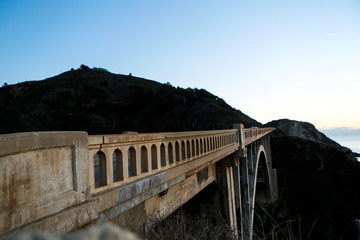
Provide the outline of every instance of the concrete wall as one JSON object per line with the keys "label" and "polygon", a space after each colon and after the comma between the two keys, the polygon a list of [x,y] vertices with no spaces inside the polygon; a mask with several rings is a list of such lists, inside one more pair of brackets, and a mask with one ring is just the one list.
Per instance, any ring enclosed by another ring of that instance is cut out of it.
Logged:
{"label": "concrete wall", "polygon": [[[69,230],[77,228],[76,220],[72,221],[70,220],[61,222],[61,219],[57,219],[57,227],[54,221],[52,224],[50,218],[48,222],[43,222],[41,226],[36,226],[36,221],[52,215],[72,206],[80,204],[90,199],[90,182],[88,164],[88,145],[86,132],[43,132],[39,133],[24,133],[1,135],[0,142],[0,235],[18,228],[33,224],[31,228],[38,229],[46,229],[50,224],[52,228],[58,228]],[[62,226],[66,223],[74,226]]]}

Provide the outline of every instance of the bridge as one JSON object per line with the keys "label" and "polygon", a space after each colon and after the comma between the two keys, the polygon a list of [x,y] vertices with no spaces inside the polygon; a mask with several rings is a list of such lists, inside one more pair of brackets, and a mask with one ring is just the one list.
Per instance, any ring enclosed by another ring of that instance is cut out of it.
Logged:
{"label": "bridge", "polygon": [[113,135],[89,135],[85,132],[32,132],[0,135],[0,238],[7,239],[22,232],[33,230],[59,232],[76,230],[86,226],[110,222],[120,226],[135,227],[144,231],[158,219],[164,219],[181,206],[211,184],[217,186],[211,195],[211,199],[206,199],[203,204],[207,206],[206,214],[220,221],[224,218],[227,223],[238,235],[240,239],[252,239],[253,229],[255,199],[265,203],[273,203],[277,198],[277,187],[276,170],[272,168],[270,145],[270,134],[274,128],[258,128],[244,129],[243,124],[235,124],[233,129],[223,130],[140,134],[135,132]]}

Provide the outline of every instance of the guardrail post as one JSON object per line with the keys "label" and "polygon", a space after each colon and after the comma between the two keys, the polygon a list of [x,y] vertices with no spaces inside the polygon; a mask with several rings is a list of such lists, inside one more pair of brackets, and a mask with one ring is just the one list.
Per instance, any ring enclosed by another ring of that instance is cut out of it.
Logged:
{"label": "guardrail post", "polygon": [[233,124],[233,129],[237,129],[238,131],[237,130],[238,141],[240,145],[240,148],[243,149],[245,148],[245,136],[244,125],[240,123],[236,123],[238,124]]}

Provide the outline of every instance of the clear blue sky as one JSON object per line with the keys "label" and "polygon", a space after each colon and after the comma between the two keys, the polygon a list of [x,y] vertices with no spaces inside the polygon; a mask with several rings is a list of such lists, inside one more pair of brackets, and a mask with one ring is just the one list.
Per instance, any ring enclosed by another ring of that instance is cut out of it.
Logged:
{"label": "clear blue sky", "polygon": [[298,0],[232,1],[206,0],[200,1],[174,0],[170,1],[128,0],[87,1],[43,0],[0,0],[0,87],[5,82],[12,84],[29,80],[41,80],[84,64],[90,67],[103,67],[114,73],[131,74],[165,83],[169,82],[175,86],[204,88],[222,98],[234,107],[263,123],[276,119],[285,118],[311,122],[319,128],[348,127],[360,128],[360,0]]}

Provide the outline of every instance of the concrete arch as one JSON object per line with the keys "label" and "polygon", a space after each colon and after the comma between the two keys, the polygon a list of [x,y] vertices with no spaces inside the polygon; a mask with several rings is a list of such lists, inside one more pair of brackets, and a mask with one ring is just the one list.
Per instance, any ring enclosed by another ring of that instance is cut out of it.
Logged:
{"label": "concrete arch", "polygon": [[[268,154],[263,144],[267,144],[263,142],[255,142],[252,146],[248,146],[255,151],[253,162],[255,171],[249,175],[249,199],[250,204],[248,210],[248,225],[243,227],[243,229],[247,229],[249,235],[244,239],[252,239],[253,230],[254,216],[255,202],[258,201],[265,204],[274,202],[275,199],[273,195],[273,181],[271,161],[271,155]],[[249,163],[251,166],[251,155]]]}
{"label": "concrete arch", "polygon": [[141,173],[149,172],[148,171],[148,157],[147,150],[146,146],[143,145],[140,150],[141,168]]}
{"label": "concrete arch", "polygon": [[254,187],[253,185],[254,190],[253,203],[255,203],[256,197],[258,201],[264,203],[270,203],[274,201],[273,191],[273,184],[272,171],[273,171],[271,163],[271,155],[270,158],[263,144],[259,144],[256,148],[256,163],[255,168],[256,170],[254,176]]}
{"label": "concrete arch", "polygon": [[186,159],[186,151],[185,142],[183,139],[181,142],[181,159],[184,160]]}
{"label": "concrete arch", "polygon": [[129,147],[127,152],[128,158],[128,176],[130,177],[137,176],[136,156],[136,150],[134,146],[130,146],[132,147]]}
{"label": "concrete arch", "polygon": [[166,165],[166,154],[165,145],[163,142],[160,146],[160,153],[161,167],[165,167]]}
{"label": "concrete arch", "polygon": [[175,144],[175,160],[176,162],[180,162],[180,146],[179,141],[176,141]]}
{"label": "concrete arch", "polygon": [[169,142],[168,145],[168,158],[169,164],[173,164],[174,162],[174,158],[173,154],[174,156],[173,150],[173,146],[172,142]]}
{"label": "concrete arch", "polygon": [[121,150],[118,148],[113,151],[113,182],[116,182],[124,180],[123,171],[123,159]]}
{"label": "concrete arch", "polygon": [[151,160],[152,170],[154,170],[158,168],[158,166],[157,161],[158,163],[157,156],[157,148],[155,144],[154,143],[151,147]]}
{"label": "concrete arch", "polygon": [[263,145],[260,145],[257,152],[257,157],[256,164],[257,162],[255,179],[254,186],[254,190],[255,194],[254,199],[263,203],[267,203],[271,201],[272,195],[271,197],[271,192],[272,192],[270,188],[271,184],[270,169],[269,169],[266,151]]}
{"label": "concrete arch", "polygon": [[94,174],[95,178],[94,180],[95,184],[95,188],[97,188],[102,187],[107,185],[107,170],[106,157],[104,153],[105,152],[99,151],[94,155],[93,160],[94,158]]}

